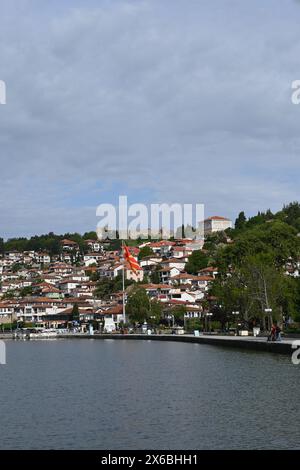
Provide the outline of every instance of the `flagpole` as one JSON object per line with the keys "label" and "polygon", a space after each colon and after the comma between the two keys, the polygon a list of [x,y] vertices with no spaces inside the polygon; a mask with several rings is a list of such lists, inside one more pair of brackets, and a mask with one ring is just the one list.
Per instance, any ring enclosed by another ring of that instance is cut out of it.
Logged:
{"label": "flagpole", "polygon": [[122,241],[122,250],[123,262],[122,277],[123,295],[123,323],[125,327],[126,319],[125,302],[125,261],[123,239]]}

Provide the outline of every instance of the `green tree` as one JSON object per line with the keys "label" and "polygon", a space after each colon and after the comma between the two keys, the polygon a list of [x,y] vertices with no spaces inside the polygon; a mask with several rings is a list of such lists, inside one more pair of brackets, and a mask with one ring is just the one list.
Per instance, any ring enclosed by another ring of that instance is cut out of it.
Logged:
{"label": "green tree", "polygon": [[136,286],[128,296],[126,307],[126,311],[129,316],[130,321],[134,323],[142,323],[149,319],[150,305],[149,298],[146,292],[146,290],[138,286]]}
{"label": "green tree", "polygon": [[20,297],[21,297],[24,298],[22,297],[32,296],[33,290],[31,286],[27,286],[29,287],[25,287],[20,290]]}
{"label": "green tree", "polygon": [[76,302],[73,306],[71,314],[72,321],[76,321],[78,322],[80,317],[79,314],[79,308],[77,303]]}
{"label": "green tree", "polygon": [[96,286],[96,288],[94,292],[94,296],[99,299],[108,299],[114,289],[114,284],[113,280],[110,279],[105,277],[105,278],[100,279]]}
{"label": "green tree", "polygon": [[150,256],[154,254],[152,249],[147,245],[143,247],[140,250],[138,257],[139,260],[141,260],[148,256]]}
{"label": "green tree", "polygon": [[182,325],[184,324],[184,320],[187,310],[185,305],[179,305],[175,307],[174,307],[172,311],[172,313],[174,316],[175,323],[178,324]]}
{"label": "green tree", "polygon": [[246,221],[247,220],[245,215],[244,211],[243,211],[239,213],[238,217],[235,222],[235,228],[239,230],[245,227]]}
{"label": "green tree", "polygon": [[296,201],[284,206],[282,210],[276,214],[276,218],[278,218],[288,224],[294,227],[298,231],[300,231],[300,203]]}
{"label": "green tree", "polygon": [[22,267],[22,264],[18,263],[14,263],[11,268],[11,269],[13,273],[17,273]]}
{"label": "green tree", "polygon": [[260,255],[265,258],[266,263],[270,264],[274,263],[276,266],[281,267],[291,258],[296,259],[299,253],[300,241],[296,229],[279,220],[276,220],[255,226],[243,231],[234,239],[234,243],[226,246],[218,254],[218,264],[224,266],[242,266],[248,256],[253,256]]}
{"label": "green tree", "polygon": [[161,321],[162,315],[162,307],[161,302],[160,302],[156,299],[154,299],[150,301],[149,321],[149,323],[155,325],[159,325]]}
{"label": "green tree", "polygon": [[160,282],[160,277],[159,272],[161,268],[161,267],[160,263],[159,265],[156,265],[154,269],[151,271],[150,278],[150,282],[154,284],[159,284]]}
{"label": "green tree", "polygon": [[186,271],[190,274],[196,274],[202,269],[206,268],[208,265],[208,261],[209,261],[207,256],[206,253],[201,250],[195,250],[191,255],[189,258],[187,263],[185,267]]}
{"label": "green tree", "polygon": [[202,330],[202,325],[200,319],[196,318],[190,318],[184,323],[186,324],[186,328],[187,332],[191,333],[192,332],[195,330]]}
{"label": "green tree", "polygon": [[97,233],[95,231],[91,231],[89,232],[85,232],[83,236],[83,239],[86,240],[93,240],[97,241],[98,240]]}

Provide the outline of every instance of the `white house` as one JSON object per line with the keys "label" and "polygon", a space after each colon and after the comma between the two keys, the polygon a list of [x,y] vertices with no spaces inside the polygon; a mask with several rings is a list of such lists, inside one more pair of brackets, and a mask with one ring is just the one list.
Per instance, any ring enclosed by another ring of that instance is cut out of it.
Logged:
{"label": "white house", "polygon": [[185,259],[179,258],[169,258],[161,263],[162,268],[166,268],[167,267],[171,268],[175,267],[176,268],[180,271],[182,271],[185,267],[186,262]]}
{"label": "white house", "polygon": [[232,221],[229,219],[222,217],[218,216],[214,216],[204,220],[204,234],[207,235],[211,234],[216,232],[223,231],[229,228],[232,228]]}
{"label": "white house", "polygon": [[178,268],[174,267],[165,267],[160,270],[159,271],[159,275],[160,283],[164,284],[168,284],[171,282],[171,278],[174,278],[180,274],[180,270]]}
{"label": "white house", "polygon": [[79,246],[78,246],[77,242],[75,242],[71,240],[67,239],[62,239],[60,243],[61,243],[62,249],[68,251],[74,250],[78,251],[79,250]]}
{"label": "white house", "polygon": [[98,252],[96,253],[103,252],[103,247],[101,243],[97,240],[87,239],[89,240],[85,240],[85,243],[89,248],[92,252]]}
{"label": "white house", "polygon": [[184,302],[195,303],[195,297],[192,293],[185,291],[187,290],[182,290],[179,288],[173,288],[172,290],[171,288],[169,295],[171,300],[176,300]]}
{"label": "white house", "polygon": [[105,332],[109,333],[116,330],[121,321],[123,321],[123,306],[120,304],[117,305],[112,307],[102,312],[102,316],[104,317],[104,330]]}
{"label": "white house", "polygon": [[51,262],[51,258],[49,254],[47,253],[39,252],[41,253],[35,253],[35,259],[37,263],[48,264]]}
{"label": "white house", "polygon": [[[132,271],[129,267],[126,267],[125,272],[125,279],[130,280],[132,280],[136,282],[140,282],[143,280],[144,274],[142,269],[138,269],[136,272]],[[110,268],[106,271],[105,272],[105,276],[110,278],[112,279],[118,276],[118,275],[122,275],[123,268],[123,264],[122,263],[118,263]]]}
{"label": "white house", "polygon": [[70,279],[66,279],[59,282],[59,287],[62,292],[63,293],[67,293],[69,294],[75,290],[79,287],[80,287],[80,283],[78,281]]}
{"label": "white house", "polygon": [[199,275],[197,276],[211,276],[215,279],[218,273],[218,268],[217,268],[210,266],[209,267],[201,269],[197,274]]}
{"label": "white house", "polygon": [[14,305],[9,302],[0,302],[0,323],[9,323],[15,319],[16,317],[15,313],[14,312]]}
{"label": "white house", "polygon": [[89,253],[85,255],[84,256],[84,262],[85,266],[89,266],[93,264],[97,264],[98,262],[98,261],[102,260],[103,257],[102,254],[95,252],[91,253]]}

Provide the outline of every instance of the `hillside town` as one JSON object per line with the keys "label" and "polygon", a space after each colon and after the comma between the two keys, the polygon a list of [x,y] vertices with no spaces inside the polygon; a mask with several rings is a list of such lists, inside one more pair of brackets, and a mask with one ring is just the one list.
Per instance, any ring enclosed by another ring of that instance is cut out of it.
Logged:
{"label": "hillside town", "polygon": [[[173,240],[143,241],[129,247],[130,252],[139,262],[139,268],[134,272],[128,263],[124,263],[122,249],[110,250],[109,243],[101,242],[96,237],[84,240],[85,246],[82,252],[75,240],[65,239],[60,240],[60,254],[52,256],[48,251],[21,251],[13,250],[4,252],[0,259],[0,328],[27,326],[61,329],[80,329],[83,333],[91,323],[97,331],[110,332],[118,330],[123,322],[123,292],[121,282],[119,290],[112,289],[101,296],[101,288],[105,283],[117,281],[122,276],[123,266],[126,286],[125,300],[135,284],[145,290],[150,302],[156,301],[161,304],[161,320],[170,325],[170,319],[174,320],[172,310],[178,306],[184,306],[184,319],[202,318],[204,311],[203,302],[207,300],[209,288],[218,271],[213,265],[199,270],[196,274],[189,274],[185,269],[191,255],[196,251],[203,250],[204,239],[195,240],[187,239]],[[231,220],[216,216],[205,220],[205,234],[223,231],[232,226]]]}
{"label": "hillside town", "polygon": [[[267,211],[247,220],[243,212],[238,215],[233,228],[232,220],[216,215],[204,220],[204,234],[202,238],[126,240],[128,252],[136,267],[126,257],[120,240],[98,240],[96,232],[88,232],[82,237],[78,234],[69,234],[69,238],[59,237],[53,234],[27,239],[15,239],[2,242],[2,254],[0,260],[0,331],[9,331],[21,328],[40,328],[83,333],[93,330],[102,333],[111,333],[133,328],[142,328],[144,324],[152,328],[180,328],[183,332],[198,329],[204,331],[227,331],[231,328],[252,329],[259,324],[263,331],[270,330],[274,319],[287,328],[294,324],[298,329],[300,302],[299,273],[300,268],[298,223],[294,216],[300,212],[300,204],[292,203],[276,214]],[[45,249],[31,249],[37,246]]]}

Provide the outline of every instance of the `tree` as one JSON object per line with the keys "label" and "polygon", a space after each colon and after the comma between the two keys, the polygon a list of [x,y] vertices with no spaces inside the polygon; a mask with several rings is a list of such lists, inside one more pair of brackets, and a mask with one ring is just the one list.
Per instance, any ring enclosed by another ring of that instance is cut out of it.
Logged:
{"label": "tree", "polygon": [[[112,279],[105,277],[100,279],[97,283],[96,288],[94,292],[94,296],[97,298],[102,299],[109,299],[110,295],[113,293],[123,290],[123,286],[122,277],[123,276],[119,275],[116,278]],[[125,289],[129,286],[135,283],[133,280],[129,280],[125,279]]]}
{"label": "tree", "polygon": [[208,258],[206,254],[206,253],[201,250],[195,250],[191,255],[189,258],[185,268],[188,273],[191,274],[196,274],[202,269],[206,268],[208,265]]}
{"label": "tree", "polygon": [[17,273],[22,267],[22,264],[18,263],[14,263],[11,268],[11,269],[13,273]]}
{"label": "tree", "polygon": [[98,240],[97,233],[95,231],[91,231],[89,232],[85,232],[83,236],[83,239],[86,240],[92,240],[96,241]]}
{"label": "tree", "polygon": [[240,272],[236,271],[229,276],[226,275],[217,277],[210,290],[210,295],[216,297],[217,300],[211,310],[214,315],[214,319],[220,322],[222,329],[225,329],[226,324],[232,320],[232,311],[239,311],[241,316],[247,321],[249,313],[248,296],[247,298],[248,292],[245,281]]}
{"label": "tree", "polygon": [[77,303],[76,302],[73,306],[71,315],[72,321],[76,321],[78,322],[80,317],[79,314],[79,308]]}
{"label": "tree", "polygon": [[23,287],[20,291],[20,297],[24,297],[31,296],[33,292],[33,290],[31,286],[26,286],[28,287]]}
{"label": "tree", "polygon": [[[118,275],[117,277],[113,279],[112,288],[112,292],[117,292],[123,290],[123,284],[122,275]],[[129,280],[125,278],[124,283],[125,289],[129,286],[135,284],[135,281],[131,280]]]}
{"label": "tree", "polygon": [[240,266],[244,264],[246,257],[260,255],[265,258],[265,262],[269,264],[274,264],[278,267],[282,267],[290,258],[294,259],[298,257],[300,246],[300,240],[297,236],[297,232],[294,228],[279,220],[275,220],[254,226],[240,232],[238,236],[234,239],[234,243],[226,246],[218,252],[218,263],[227,266]]}
{"label": "tree", "polygon": [[194,331],[195,330],[202,330],[202,326],[201,322],[199,318],[190,318],[185,322],[186,326],[186,330],[190,333]]}
{"label": "tree", "polygon": [[244,211],[243,211],[239,213],[238,217],[235,222],[235,229],[239,230],[245,227],[246,219],[247,221]]}
{"label": "tree", "polygon": [[175,307],[174,307],[173,311],[174,319],[176,323],[182,325],[184,322],[184,320],[187,310],[185,305],[179,305]]}
{"label": "tree", "polygon": [[160,263],[159,265],[156,265],[155,269],[151,272],[150,277],[150,279],[151,283],[155,284],[159,284],[160,282],[160,277],[159,272],[161,268],[161,267]]}
{"label": "tree", "polygon": [[260,255],[246,257],[241,266],[235,268],[233,272],[219,276],[211,288],[210,293],[218,299],[217,303],[220,304],[214,310],[216,317],[223,324],[231,319],[231,313],[234,311],[240,311],[240,317],[247,324],[254,319],[259,319],[263,330],[269,328],[274,318],[278,320],[282,320],[283,315],[291,316],[295,316],[297,311],[297,303],[300,299],[297,295],[297,284],[294,279],[286,276],[281,268],[276,267],[267,257]]}
{"label": "tree", "polygon": [[157,299],[153,299],[150,303],[149,322],[150,323],[154,325],[159,325],[161,320],[162,314],[162,308],[161,301],[160,303]]}
{"label": "tree", "polygon": [[300,230],[300,203],[295,201],[283,207],[282,211],[276,214],[276,218],[278,218],[297,229],[299,232]]}
{"label": "tree", "polygon": [[134,323],[138,323],[140,324],[144,322],[148,319],[150,310],[150,304],[148,296],[145,289],[138,286],[136,286],[128,296],[126,307],[126,311],[129,316],[130,321]]}
{"label": "tree", "polygon": [[147,245],[145,245],[145,246],[141,248],[139,253],[138,255],[138,259],[141,260],[148,256],[150,256],[154,254],[153,250]]}

